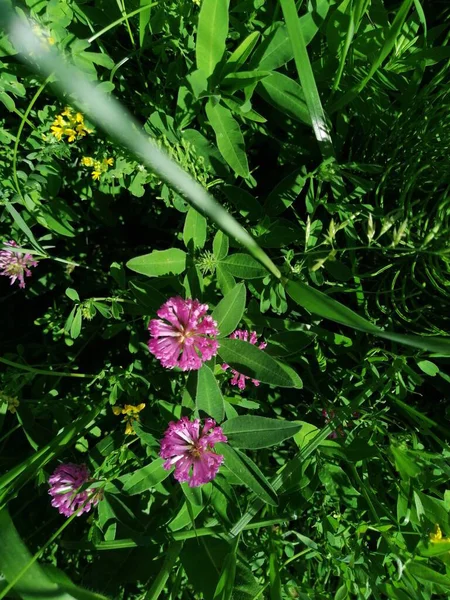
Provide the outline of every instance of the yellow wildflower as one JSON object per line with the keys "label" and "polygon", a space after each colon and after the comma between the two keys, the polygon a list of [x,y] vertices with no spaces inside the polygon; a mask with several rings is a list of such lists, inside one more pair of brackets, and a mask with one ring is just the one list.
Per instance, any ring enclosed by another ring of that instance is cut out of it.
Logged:
{"label": "yellow wildflower", "polygon": [[95,180],[99,180],[101,176],[101,172],[97,170],[93,170],[95,171],[92,171],[92,178]]}
{"label": "yellow wildflower", "polygon": [[53,122],[51,129],[54,136],[59,142],[65,136],[67,136],[68,142],[71,143],[85,136],[93,131],[84,126],[84,116],[78,112],[74,114],[72,109],[70,107],[66,107],[61,114],[56,116]]}
{"label": "yellow wildflower", "polygon": [[89,167],[94,165],[94,159],[91,157],[82,157],[81,161],[84,166],[88,166]]}
{"label": "yellow wildflower", "polygon": [[74,142],[77,136],[77,132],[74,130],[70,128],[67,128],[64,130],[64,134],[68,136],[68,141],[69,143]]}
{"label": "yellow wildflower", "polygon": [[438,543],[447,542],[450,540],[444,537],[443,538],[442,530],[441,530],[439,525],[437,523],[435,526],[435,530],[434,532],[430,534],[429,538],[432,543]]}
{"label": "yellow wildflower", "polygon": [[48,39],[48,43],[51,45],[54,45],[56,42],[55,38],[52,36],[51,35]]}
{"label": "yellow wildflower", "polygon": [[103,164],[106,165],[112,166],[114,162],[114,159],[112,158],[104,158],[103,160]]}
{"label": "yellow wildflower", "polygon": [[124,420],[126,424],[125,435],[135,434],[133,427],[133,423],[139,420],[139,413],[146,407],[145,403],[142,403],[136,406],[125,404],[123,408],[119,406],[115,406],[112,408],[114,415],[118,416],[122,414],[126,416]]}

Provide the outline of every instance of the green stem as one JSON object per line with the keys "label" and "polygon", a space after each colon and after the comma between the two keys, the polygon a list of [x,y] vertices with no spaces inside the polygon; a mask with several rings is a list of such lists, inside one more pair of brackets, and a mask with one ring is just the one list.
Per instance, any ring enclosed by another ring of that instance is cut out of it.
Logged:
{"label": "green stem", "polygon": [[60,377],[88,378],[91,379],[96,377],[95,375],[76,373],[71,373],[52,371],[39,369],[26,365],[14,362],[4,358],[0,357],[0,362],[12,367],[30,372],[36,374],[48,375]]}
{"label": "green stem", "polygon": [[53,75],[49,75],[46,79],[40,86],[33,97],[24,114],[20,123],[15,142],[13,150],[13,157],[12,164],[13,174],[13,178],[15,185],[17,191],[22,200],[24,200],[19,183],[17,172],[17,159],[18,149],[22,132],[26,121],[28,123],[28,117],[33,107],[40,95],[43,91]]}
{"label": "green stem", "polygon": [[156,1],[152,3],[148,4],[128,13],[121,17],[90,37],[87,41],[91,43],[98,38],[111,29],[125,21],[129,18],[145,10],[158,4]]}

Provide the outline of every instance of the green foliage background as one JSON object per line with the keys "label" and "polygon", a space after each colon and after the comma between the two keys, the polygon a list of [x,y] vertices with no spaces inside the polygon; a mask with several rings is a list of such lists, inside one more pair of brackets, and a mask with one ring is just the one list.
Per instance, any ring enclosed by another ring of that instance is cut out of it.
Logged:
{"label": "green foliage background", "polygon": [[[0,0],[0,72],[0,235],[3,243],[13,238],[40,259],[24,292],[1,280],[0,395],[0,597],[46,599],[203,599],[207,600],[358,599],[420,600],[450,597],[450,530],[448,393],[449,331],[449,10],[445,4],[380,0],[279,0],[159,0],[26,0],[23,4]],[[219,355],[197,373],[166,372],[148,352],[148,322],[168,296],[196,297],[208,303],[220,330]],[[215,481],[194,490],[178,483],[162,467],[158,444],[169,422],[184,415],[216,418],[230,440],[219,448],[226,460]],[[50,506],[47,479],[59,462],[87,463],[104,493],[94,512],[65,520]],[[73,142],[53,136],[50,126],[67,105],[80,110],[91,133]],[[110,406],[145,403],[132,437]],[[269,343],[265,351],[227,337],[238,326],[255,331]],[[230,385],[224,362],[261,381],[241,392]],[[96,181],[82,158],[114,159]],[[444,536],[438,544],[429,538],[438,524]],[[16,412],[11,411],[11,398],[19,401]]]}

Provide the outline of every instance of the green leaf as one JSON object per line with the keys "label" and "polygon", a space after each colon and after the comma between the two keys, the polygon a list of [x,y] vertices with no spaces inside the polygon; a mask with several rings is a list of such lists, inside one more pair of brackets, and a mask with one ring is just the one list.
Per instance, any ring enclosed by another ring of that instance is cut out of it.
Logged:
{"label": "green leaf", "polygon": [[234,276],[243,279],[252,279],[266,277],[267,272],[262,265],[251,256],[243,253],[235,253],[219,263],[223,266]]}
{"label": "green leaf", "polygon": [[210,77],[213,73],[217,64],[220,62],[225,52],[226,44],[225,44],[228,33],[229,19],[228,11],[229,7],[229,0],[203,0],[199,16],[196,45],[196,60],[197,68],[205,73],[206,77]]}
{"label": "green leaf", "polygon": [[306,103],[304,94],[300,85],[295,81],[286,75],[276,72],[272,72],[272,74],[264,79],[258,84],[257,91],[267,102],[285,114],[298,121],[311,126],[311,118]]}
{"label": "green leaf", "polygon": [[262,218],[263,211],[261,205],[255,197],[247,191],[238,187],[230,185],[223,185],[221,191],[225,193],[227,198],[239,211],[241,215],[250,220],[257,221]]}
{"label": "green leaf", "polygon": [[233,551],[226,556],[218,583],[214,593],[213,600],[231,600],[235,581],[236,571],[236,553]]}
{"label": "green leaf", "polygon": [[228,59],[224,68],[223,75],[225,75],[238,71],[245,63],[255,46],[260,36],[259,31],[254,31],[245,38]]}
{"label": "green leaf", "polygon": [[211,417],[217,422],[220,423],[224,418],[225,413],[223,397],[218,385],[216,378],[210,368],[206,364],[198,371],[196,401],[196,406],[198,410],[201,410]]}
{"label": "green leaf", "polygon": [[417,361],[419,362],[417,364],[421,371],[428,375],[433,377],[437,375],[440,371],[438,367],[432,362],[428,360]]}
{"label": "green leaf", "polygon": [[123,492],[131,496],[132,495],[140,494],[154,488],[159,483],[165,480],[171,472],[163,468],[164,459],[158,458],[145,467],[139,469],[128,475],[119,478],[119,481],[123,481]]}
{"label": "green leaf", "polygon": [[450,590],[450,577],[437,572],[420,562],[416,561],[409,561],[405,568],[414,578],[420,582],[436,584]]}
{"label": "green leaf", "polygon": [[186,253],[180,249],[174,248],[161,251],[156,250],[149,254],[136,257],[127,262],[126,266],[130,269],[138,273],[146,275],[150,277],[155,277],[172,274],[178,275],[185,271],[186,265]]}
{"label": "green leaf", "polygon": [[218,285],[223,294],[226,294],[232,290],[236,286],[236,282],[233,276],[228,271],[225,267],[222,267],[219,262],[216,268],[216,272],[217,280]]}
{"label": "green leaf", "polygon": [[249,449],[257,449],[269,447],[280,443],[298,433],[302,426],[297,423],[257,416],[246,415],[230,419],[223,423],[222,428],[227,437],[229,442],[233,447]]}
{"label": "green leaf", "polygon": [[245,485],[251,490],[260,498],[265,502],[273,506],[278,506],[277,495],[270,484],[253,461],[244,454],[239,451],[234,449],[226,443],[218,443],[215,447],[217,453],[224,456],[224,463],[229,470]]}
{"label": "green leaf", "polygon": [[296,383],[285,370],[284,371],[276,361],[266,353],[250,343],[236,339],[222,339],[220,343],[219,354],[224,362],[228,364],[237,371],[261,382],[281,387],[296,387]]}
{"label": "green leaf", "polygon": [[246,178],[249,176],[249,170],[245,147],[244,139],[238,123],[232,116],[230,110],[219,104],[214,105],[211,100],[206,105],[206,113],[211,125],[214,130],[216,137],[216,142],[220,152],[224,159],[231,167],[237,175]]}
{"label": "green leaf", "polygon": [[67,288],[65,292],[66,296],[68,297],[75,302],[79,302],[80,300],[79,296],[77,291],[72,288]]}
{"label": "green leaf", "polygon": [[212,314],[213,319],[217,322],[220,337],[224,337],[227,336],[235,330],[239,323],[244,313],[246,300],[246,291],[244,283],[237,284],[230,292],[229,291],[219,303],[213,311]]}
{"label": "green leaf", "polygon": [[222,81],[222,86],[228,93],[247,88],[245,87],[253,86],[267,77],[271,75],[271,71],[264,71],[254,70],[252,71],[241,71],[227,75]]}
{"label": "green leaf", "polygon": [[191,241],[194,248],[200,249],[204,247],[206,241],[207,227],[206,219],[198,211],[191,207],[188,211],[186,217],[183,232],[183,240],[187,248],[189,248]]}
{"label": "green leaf", "polygon": [[227,256],[229,248],[229,239],[222,231],[218,231],[215,236],[213,242],[213,252],[215,257],[217,261],[223,260]]}
{"label": "green leaf", "polygon": [[373,334],[392,341],[433,352],[437,352],[446,355],[450,355],[450,340],[443,338],[426,336],[422,337],[409,335],[397,334],[393,332],[385,331],[374,325],[344,305],[331,298],[325,294],[301,282],[285,280],[285,286],[286,290],[290,297],[298,304],[310,312],[360,331]]}
{"label": "green leaf", "polygon": [[77,339],[79,336],[81,332],[82,322],[82,315],[80,307],[78,307],[74,315],[74,316],[70,329],[70,335],[72,339]]}
{"label": "green leaf", "polygon": [[421,473],[422,469],[413,459],[402,447],[391,444],[390,449],[394,458],[396,467],[402,478],[408,481],[410,477],[417,477]]}
{"label": "green leaf", "polygon": [[264,205],[266,212],[269,216],[277,216],[289,208],[297,198],[304,186],[306,181],[306,178],[302,172],[302,169],[297,169],[276,185],[267,198]]}
{"label": "green leaf", "polygon": [[130,281],[130,290],[144,310],[147,310],[149,315],[153,313],[162,306],[167,299],[160,291],[149,283],[138,281]]}
{"label": "green leaf", "polygon": [[[149,24],[151,15],[151,4],[147,9],[140,12],[139,15],[139,44],[142,49],[144,42],[146,36],[148,24]],[[149,4],[149,0],[139,0],[140,7],[144,7]]]}
{"label": "green leaf", "polygon": [[[54,581],[49,571],[44,569],[36,562],[19,535],[6,509],[0,510],[0,529],[2,542],[0,546],[0,571],[8,582],[13,582],[23,571],[23,574],[14,586],[14,590],[24,600],[81,600],[107,600],[104,596],[83,589],[76,586],[66,577],[58,577],[58,584]],[[0,588],[0,597],[4,597],[5,589]]]}

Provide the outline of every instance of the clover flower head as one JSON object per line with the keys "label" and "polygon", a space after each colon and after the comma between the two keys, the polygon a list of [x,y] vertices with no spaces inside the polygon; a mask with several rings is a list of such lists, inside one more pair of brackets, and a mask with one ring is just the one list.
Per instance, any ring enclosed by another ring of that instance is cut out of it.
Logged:
{"label": "clover flower head", "polygon": [[[250,379],[255,386],[259,386],[260,382],[256,379],[252,379],[248,376],[240,373],[235,369],[231,368],[232,377],[230,381],[231,385],[236,386],[242,391],[246,386],[246,381]],[[258,337],[256,333],[245,330],[235,330],[229,337],[232,339],[239,339],[248,342],[253,345],[258,345]],[[266,348],[267,343],[261,341],[257,347],[262,350]],[[224,363],[221,367],[225,370],[230,368],[228,364]]]}
{"label": "clover flower head", "polygon": [[82,491],[78,491],[81,487],[89,481],[90,473],[85,464],[80,465],[69,463],[59,465],[49,479],[50,488],[48,493],[52,496],[51,505],[58,509],[59,513],[67,517],[69,517],[79,510],[77,517],[91,510],[100,501],[100,494],[94,489],[89,488]]}
{"label": "clover flower head", "polygon": [[30,267],[36,267],[38,263],[31,254],[15,251],[15,248],[19,248],[18,244],[14,241],[10,241],[4,244],[6,248],[0,251],[0,275],[8,276],[13,284],[18,280],[20,288],[25,288],[25,277],[29,277],[32,275]]}
{"label": "clover flower head", "polygon": [[216,355],[219,345],[216,339],[218,332],[217,323],[207,313],[209,307],[195,299],[189,299],[185,300],[180,297],[173,297],[166,301],[157,312],[159,319],[151,319],[149,326],[151,338],[148,345],[150,351],[161,363],[163,367],[168,368],[178,367],[184,371],[200,369],[203,363],[209,360]]}
{"label": "clover flower head", "polygon": [[206,418],[202,431],[199,419],[191,420],[183,416],[179,421],[170,423],[161,442],[160,457],[167,459],[163,466],[167,471],[175,467],[174,476],[178,482],[188,482],[190,487],[197,487],[206,483],[215,478],[220,466],[223,462],[224,457],[213,452],[215,444],[219,442],[227,442],[227,438],[223,433],[222,428],[216,425],[214,419]]}

